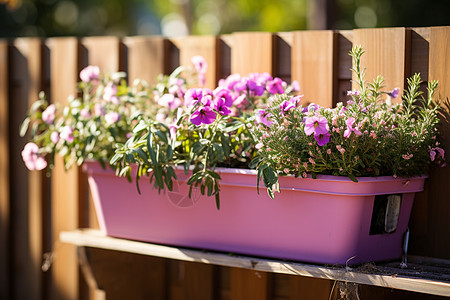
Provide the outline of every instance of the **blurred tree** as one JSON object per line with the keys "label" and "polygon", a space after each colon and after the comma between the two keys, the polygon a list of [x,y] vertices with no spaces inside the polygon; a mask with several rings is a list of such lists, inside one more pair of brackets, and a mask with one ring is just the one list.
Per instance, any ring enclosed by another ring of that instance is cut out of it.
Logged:
{"label": "blurred tree", "polygon": [[165,0],[0,0],[0,37],[29,36],[60,36],[64,35],[79,36],[104,35],[140,35],[163,34],[168,36],[192,34],[220,34],[238,31],[286,31],[308,29],[348,29],[364,27],[415,26],[450,25],[448,14],[450,10],[450,0],[315,0]]}

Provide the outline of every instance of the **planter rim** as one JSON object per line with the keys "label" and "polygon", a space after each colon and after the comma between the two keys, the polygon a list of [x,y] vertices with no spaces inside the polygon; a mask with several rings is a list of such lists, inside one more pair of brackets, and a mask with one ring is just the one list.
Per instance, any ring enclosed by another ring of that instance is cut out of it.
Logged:
{"label": "planter rim", "polygon": [[[297,178],[293,176],[280,176],[279,181],[280,191],[303,191],[313,193],[343,195],[371,195],[392,194],[410,192],[419,192],[423,191],[425,178],[429,178],[426,175],[404,178],[389,176],[367,177],[357,177],[358,182],[356,183],[346,176],[318,175],[314,180],[310,174],[307,178]],[[257,185],[256,179],[257,171],[255,170],[230,168],[215,168],[222,178],[220,185],[224,186],[228,185],[256,189]],[[113,170],[109,168],[103,169],[99,163],[94,161],[88,161],[83,166],[83,170],[90,175],[97,174],[102,174],[108,176],[116,176]],[[177,171],[182,172],[178,176],[177,182],[185,182],[188,177],[184,175],[183,168],[178,165]],[[265,194],[265,188],[261,178],[259,186],[260,188],[259,193]]]}

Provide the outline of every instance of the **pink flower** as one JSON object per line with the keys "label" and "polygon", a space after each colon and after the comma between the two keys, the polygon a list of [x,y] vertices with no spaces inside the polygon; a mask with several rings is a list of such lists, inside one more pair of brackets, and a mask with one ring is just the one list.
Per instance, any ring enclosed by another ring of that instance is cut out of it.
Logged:
{"label": "pink flower", "polygon": [[44,169],[47,165],[46,161],[43,157],[39,155],[39,147],[34,143],[31,142],[26,144],[22,152],[21,153],[23,160],[26,166],[29,170],[40,170]]}
{"label": "pink flower", "polygon": [[104,119],[105,117],[106,124],[107,126],[116,123],[120,118],[120,117],[119,113],[115,112],[110,112],[106,114],[105,113]]}
{"label": "pink flower", "polygon": [[327,149],[326,153],[329,155],[331,155],[331,149]]}
{"label": "pink flower", "polygon": [[96,116],[102,116],[106,113],[105,109],[100,103],[96,103],[94,107],[94,109]]}
{"label": "pink flower", "polygon": [[91,117],[91,114],[88,108],[84,108],[80,111],[80,115],[81,117],[86,119]]}
{"label": "pink flower", "polygon": [[193,63],[194,67],[198,74],[198,79],[200,86],[204,86],[206,82],[206,76],[205,76],[208,66],[208,65],[205,59],[201,56],[198,56],[198,55],[191,58],[191,62]]}
{"label": "pink flower", "polygon": [[42,113],[42,118],[44,122],[48,124],[52,124],[55,118],[55,116],[56,108],[54,104],[50,104]]}
{"label": "pink flower", "polygon": [[280,109],[283,116],[285,115],[285,113],[291,109],[296,107],[296,103],[291,101],[292,97],[290,100],[284,100],[280,105]]}
{"label": "pink flower", "polygon": [[329,131],[328,121],[325,117],[321,116],[320,117],[314,116],[306,118],[305,122],[305,126],[304,130],[306,135],[310,135],[314,133],[316,135],[322,134],[323,135],[328,133]]}
{"label": "pink flower", "polygon": [[436,157],[437,153],[439,158],[440,156],[444,160],[445,152],[442,148],[438,147],[435,147],[430,149],[430,157],[431,161],[434,161]]}
{"label": "pink flower", "polygon": [[70,143],[73,142],[74,139],[73,134],[73,130],[71,126],[64,126],[62,129],[60,134],[60,138]]}
{"label": "pink flower", "polygon": [[158,104],[162,106],[167,107],[171,110],[174,110],[180,106],[181,106],[182,103],[180,99],[176,97],[172,94],[165,94],[160,98],[158,100]]}
{"label": "pink flower", "polygon": [[213,108],[221,115],[230,115],[231,111],[226,105],[226,101],[224,97],[220,97],[215,99],[214,100]]}
{"label": "pink flower", "polygon": [[273,122],[272,121],[268,119],[271,115],[271,113],[269,112],[267,112],[263,109],[259,109],[261,110],[258,110],[255,117],[256,117],[256,122],[261,123],[269,127],[270,127]]}
{"label": "pink flower", "polygon": [[55,144],[58,143],[58,142],[60,138],[59,133],[57,131],[53,131],[50,136],[51,141]]}
{"label": "pink flower", "polygon": [[117,86],[111,83],[108,83],[105,87],[103,91],[104,92],[103,97],[106,101],[111,102],[116,105],[119,104],[119,101],[116,95],[118,90]]}
{"label": "pink flower", "polygon": [[212,98],[213,94],[212,90],[208,89],[194,88],[188,90],[185,95],[185,102],[186,106],[190,107],[193,106],[198,103],[209,106],[209,102]]}
{"label": "pink flower", "polygon": [[233,98],[230,91],[228,89],[221,87],[217,87],[213,92],[214,97],[219,98],[224,98],[225,102],[224,103],[225,106],[230,107],[232,106],[233,102]]}
{"label": "pink flower", "polygon": [[346,121],[347,128],[344,132],[344,137],[349,138],[351,134],[351,132],[353,132],[358,136],[362,135],[362,133],[360,132],[358,127],[355,127],[353,128],[355,121],[356,120],[352,117],[349,117]]}
{"label": "pink flower", "polygon": [[88,82],[96,80],[98,80],[100,75],[100,71],[98,66],[87,66],[87,67],[83,69],[80,73],[80,77],[83,82]]}
{"label": "pink flower", "polygon": [[296,80],[294,80],[291,84],[291,86],[294,92],[295,91],[300,91],[300,86],[298,81]]}

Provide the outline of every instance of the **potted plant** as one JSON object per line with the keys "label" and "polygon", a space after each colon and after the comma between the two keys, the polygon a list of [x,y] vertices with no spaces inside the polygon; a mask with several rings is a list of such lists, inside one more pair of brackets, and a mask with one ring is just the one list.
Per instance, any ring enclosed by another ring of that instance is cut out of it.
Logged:
{"label": "potted plant", "polygon": [[[127,140],[114,140],[115,154],[109,156],[115,173],[94,164],[85,164],[101,227],[109,235],[152,242],[331,264],[357,263],[399,258],[402,251],[402,238],[407,226],[415,192],[423,190],[424,176],[431,162],[443,163],[444,153],[437,140],[438,108],[432,100],[437,83],[429,83],[427,100],[422,100],[419,90],[420,80],[418,74],[409,80],[409,89],[405,91],[402,103],[391,104],[399,90],[383,93],[381,76],[369,85],[364,82],[364,71],[360,70],[361,47],[355,47],[351,52],[359,90],[350,92],[351,100],[332,109],[311,105],[303,107],[301,96],[292,95],[298,88],[296,82],[291,86],[267,74],[251,74],[245,77],[235,74],[221,81],[215,91],[203,88],[185,89],[182,98],[175,93],[178,89],[154,88],[152,105],[134,118],[127,129],[133,128]],[[260,181],[266,186],[268,194],[258,192]],[[122,175],[135,182],[124,187]]]}

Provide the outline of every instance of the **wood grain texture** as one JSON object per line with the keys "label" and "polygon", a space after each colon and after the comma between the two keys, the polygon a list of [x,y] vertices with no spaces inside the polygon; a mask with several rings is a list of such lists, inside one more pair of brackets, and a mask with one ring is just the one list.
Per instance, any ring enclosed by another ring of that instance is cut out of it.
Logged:
{"label": "wood grain texture", "polygon": [[87,64],[99,66],[101,73],[109,73],[113,72],[124,71],[119,68],[121,67],[119,59],[120,55],[120,38],[114,37],[104,36],[106,37],[89,37],[81,39],[81,45],[86,53],[84,55],[82,63],[88,63],[82,67],[85,67]]}
{"label": "wood grain texture", "polygon": [[[120,39],[116,37],[90,37],[81,39],[81,46],[82,50],[80,56],[83,66],[90,65],[99,66],[101,73],[107,73],[121,71],[124,64],[121,61]],[[83,196],[89,191],[87,180],[87,177],[85,173],[79,171],[79,184],[83,194],[80,193],[79,204],[80,211],[79,218],[80,226],[95,228],[99,228],[99,224],[96,215],[92,198]]]}
{"label": "wood grain texture", "polygon": [[232,268],[230,274],[230,291],[231,299],[236,300],[246,300],[250,299],[255,300],[264,300],[269,299],[268,295],[270,294],[268,282],[268,278],[270,278],[270,274],[254,270],[241,269],[237,268]]}
{"label": "wood grain texture", "polygon": [[382,28],[380,29],[357,29],[353,31],[353,44],[362,46],[365,52],[361,60],[361,65],[362,69],[366,68],[366,81],[371,82],[379,75],[383,76],[385,81],[385,90],[391,90],[398,87],[401,92],[395,101],[400,101],[403,89],[405,88],[406,79],[410,72],[410,31],[405,28]]}
{"label": "wood grain texture", "polygon": [[292,78],[298,80],[301,88],[300,93],[304,95],[303,99],[304,103],[315,103],[327,107],[332,107],[334,103],[335,95],[337,89],[336,62],[336,55],[337,51],[336,44],[336,34],[332,31],[299,31],[294,33],[292,51]]}
{"label": "wood grain texture", "polygon": [[[230,298],[235,300],[234,296],[241,287],[233,281],[233,274],[238,278],[248,276],[253,278],[244,280],[257,281],[252,277],[256,274],[273,273],[326,279],[340,281],[345,281],[367,285],[374,285],[383,287],[400,289],[443,296],[450,296],[450,271],[450,261],[443,260],[439,263],[442,267],[438,273],[427,269],[427,263],[419,263],[410,269],[402,270],[398,263],[393,266],[385,266],[378,264],[376,269],[370,269],[374,272],[368,272],[364,265],[361,271],[356,269],[349,271],[342,267],[331,267],[301,263],[281,261],[273,259],[234,255],[230,255],[226,253],[214,252],[172,247],[140,242],[108,237],[96,230],[76,230],[78,231],[65,232],[61,233],[61,240],[76,245],[128,252],[184,261],[216,265],[230,267]],[[234,271],[240,269],[247,269],[248,275]],[[416,268],[424,270],[418,274]],[[268,289],[263,291],[270,291],[270,285]],[[238,285],[235,289],[234,284]]]}
{"label": "wood grain texture", "polygon": [[2,245],[0,248],[0,299],[10,299],[10,278],[9,274],[10,252],[10,245],[9,241],[10,233],[10,182],[9,173],[10,169],[9,156],[9,111],[8,94],[9,90],[8,83],[8,69],[9,65],[8,56],[8,44],[6,40],[0,40],[0,245]]}
{"label": "wood grain texture", "polygon": [[[52,173],[52,209],[51,213],[52,221],[52,233],[56,254],[58,258],[53,264],[51,269],[52,273],[52,292],[51,299],[79,299],[79,271],[77,261],[76,248],[69,245],[60,246],[59,241],[59,233],[64,230],[71,230],[79,227],[79,198],[80,194],[79,183],[79,176],[80,170],[75,167],[71,168],[68,172],[65,171],[62,159],[56,159],[55,163],[55,167]],[[75,95],[76,91],[75,89],[78,78],[78,52],[79,46],[77,38],[53,38],[47,41],[50,51],[51,87],[52,102],[58,102],[63,105],[67,104],[67,97],[71,94]]]}
{"label": "wood grain texture", "polygon": [[208,65],[206,76],[206,87],[213,89],[217,86],[219,74],[220,62],[218,54],[219,47],[218,40],[215,36],[190,36],[188,37],[184,37],[173,39],[171,39],[172,43],[179,49],[180,61],[180,65],[187,67],[192,68],[191,58],[198,55],[202,56],[206,61]]}
{"label": "wood grain texture", "polygon": [[273,60],[274,54],[274,38],[272,33],[262,32],[246,33],[232,33],[231,64],[231,73],[238,73],[244,76],[248,75],[249,73],[260,72],[258,73],[267,72],[272,74],[276,67]]}
{"label": "wood grain texture", "polygon": [[[427,237],[428,241],[427,246],[430,255],[436,257],[450,259],[450,237],[449,230],[450,208],[450,186],[447,179],[450,178],[450,169],[448,168],[436,168],[431,175],[427,192],[428,210],[428,228]],[[429,80],[439,80],[439,87],[436,97],[443,107],[443,120],[441,130],[443,137],[444,144],[441,146],[450,154],[450,53],[450,27],[435,27],[430,29],[430,51]]]}
{"label": "wood grain texture", "polygon": [[141,79],[146,81],[150,84],[155,84],[157,76],[160,74],[167,73],[166,59],[165,54],[166,41],[161,37],[126,37],[123,41],[127,49],[128,67],[127,71],[130,84],[136,79]]}
{"label": "wood grain texture", "polygon": [[[28,112],[29,107],[36,99],[38,94],[42,87],[41,76],[41,43],[40,39],[21,38],[14,41],[12,48],[11,75],[13,80],[11,109],[10,138],[11,145],[10,149],[11,179],[11,211],[13,215],[11,226],[11,235],[22,237],[18,239],[12,239],[12,267],[15,272],[12,278],[12,297],[28,299],[41,299],[41,293],[42,273],[40,269],[43,249],[42,215],[43,179],[44,173],[35,171],[29,173],[24,164],[20,154],[27,140],[18,136],[18,128]],[[23,289],[24,284],[29,288]]]}

